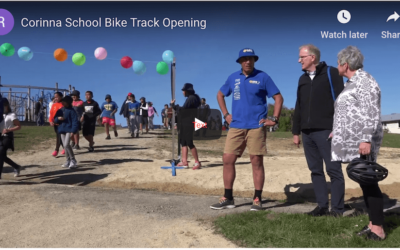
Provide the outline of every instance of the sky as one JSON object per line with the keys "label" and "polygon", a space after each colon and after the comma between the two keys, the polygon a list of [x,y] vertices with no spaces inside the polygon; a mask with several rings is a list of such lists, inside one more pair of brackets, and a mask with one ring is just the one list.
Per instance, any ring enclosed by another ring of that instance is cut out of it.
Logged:
{"label": "sky", "polygon": [[[382,114],[400,113],[398,74],[400,67],[400,39],[381,39],[381,31],[400,32],[400,20],[387,22],[388,17],[396,11],[400,12],[400,2],[212,2],[10,2],[2,1],[0,9],[5,9],[12,13],[15,23],[11,32],[0,36],[0,44],[11,43],[17,50],[21,47],[29,47],[34,55],[30,61],[22,61],[16,53],[10,57],[0,56],[0,75],[2,85],[24,85],[54,87],[57,81],[60,89],[71,85],[81,92],[82,99],[86,90],[93,91],[95,100],[101,104],[108,93],[120,107],[129,92],[135,93],[136,99],[144,97],[153,103],[159,113],[165,104],[171,102],[171,74],[161,75],[157,73],[156,66],[165,50],[173,51],[176,58],[176,102],[182,105],[185,99],[180,90],[185,83],[192,83],[197,94],[206,99],[211,108],[220,109],[215,96],[230,74],[241,69],[236,61],[239,51],[245,48],[252,48],[259,57],[254,67],[269,74],[283,95],[285,106],[293,109],[295,105],[298,80],[302,73],[298,58],[298,46],[310,43],[316,45],[321,51],[321,60],[337,68],[337,53],[349,45],[357,46],[365,56],[364,69],[376,79],[382,90]],[[369,34],[363,39],[325,39],[320,36],[323,31],[338,32],[364,32]],[[173,20],[206,20],[206,28],[197,27],[163,27],[164,17]],[[142,75],[135,74],[132,68],[126,69],[121,66],[120,59],[125,56],[144,62],[148,70]],[[31,20],[61,20],[63,27],[23,27],[20,21],[24,18]],[[66,27],[66,18],[89,20],[103,19],[103,27]],[[133,27],[131,18],[146,20],[159,20],[159,27]],[[127,27],[105,27],[104,18],[116,18],[127,21]],[[62,63],[54,60],[53,53],[57,48],[64,48],[68,53],[68,59]],[[81,66],[74,65],[71,59],[73,54],[79,52],[86,55],[86,63]],[[344,9],[352,13],[350,22],[343,24],[338,21],[337,14]],[[106,60],[98,60],[93,56],[97,47],[104,47],[108,53]],[[126,120],[121,116],[116,116],[117,124],[126,125]],[[226,98],[229,112],[231,110],[232,96]],[[155,117],[155,124],[161,124],[161,117]],[[39,94],[39,90],[32,90],[33,95]],[[273,103],[273,99],[268,99],[268,103]],[[12,89],[17,92],[25,89]],[[2,92],[9,90],[1,87]]]}

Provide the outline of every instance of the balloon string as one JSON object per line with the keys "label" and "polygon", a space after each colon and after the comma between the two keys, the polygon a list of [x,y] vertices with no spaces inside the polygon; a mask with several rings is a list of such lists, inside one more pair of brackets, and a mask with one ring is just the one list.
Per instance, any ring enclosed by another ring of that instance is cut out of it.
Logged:
{"label": "balloon string", "polygon": [[[33,52],[36,54],[44,54],[53,55],[53,53],[43,52]],[[120,61],[122,59],[111,58],[107,58],[105,59],[112,60],[116,60]],[[154,61],[141,61],[143,62],[158,63],[160,62]],[[92,59],[96,59],[98,58],[92,57],[87,57]],[[68,57],[72,57],[72,55],[68,55]],[[138,60],[132,60],[135,61],[140,61]]]}

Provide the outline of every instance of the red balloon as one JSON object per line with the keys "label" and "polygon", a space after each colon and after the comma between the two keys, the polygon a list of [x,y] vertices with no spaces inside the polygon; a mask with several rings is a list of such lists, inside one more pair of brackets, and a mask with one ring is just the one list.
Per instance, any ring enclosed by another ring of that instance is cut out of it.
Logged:
{"label": "red balloon", "polygon": [[121,60],[120,62],[122,67],[127,68],[128,68],[132,67],[133,63],[132,57],[131,59],[129,56],[124,56]]}

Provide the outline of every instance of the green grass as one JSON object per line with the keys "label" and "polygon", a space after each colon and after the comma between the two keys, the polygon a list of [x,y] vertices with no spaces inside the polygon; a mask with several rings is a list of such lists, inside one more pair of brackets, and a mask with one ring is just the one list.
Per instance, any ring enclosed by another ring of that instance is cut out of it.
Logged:
{"label": "green grass", "polygon": [[391,228],[385,229],[387,236],[387,240],[380,242],[371,242],[355,235],[355,233],[361,230],[364,226],[368,224],[368,217],[366,216],[336,218],[332,217],[313,217],[302,214],[279,214],[268,211],[262,211],[258,212],[248,212],[220,217],[214,222],[218,233],[220,233],[230,240],[242,247],[259,248],[266,248],[271,247],[278,248],[307,248],[311,247],[316,248],[342,248],[346,247],[357,248],[363,247],[376,248],[387,247],[398,248],[400,245],[400,228],[395,228],[400,226],[400,216],[393,215],[385,217],[385,222],[390,222]]}
{"label": "green grass", "polygon": [[395,134],[385,133],[383,139],[382,143],[382,147],[400,148],[400,134]]}
{"label": "green grass", "polygon": [[[383,139],[382,143],[382,147],[399,148],[400,148],[400,134],[393,134],[385,133]],[[292,138],[293,136],[291,132],[270,132],[272,133],[268,133],[267,137],[280,138],[284,138],[289,139],[287,138]]]}
{"label": "green grass", "polygon": [[[40,127],[36,126],[22,126],[21,130],[14,132],[15,137],[14,142],[15,152],[20,152],[34,149],[39,144],[43,142],[51,139],[55,139],[55,135],[54,128],[50,126],[44,126]],[[105,129],[104,127],[96,127],[96,134],[104,133]],[[80,133],[81,137],[82,139],[82,133]]]}
{"label": "green grass", "polygon": [[268,137],[279,138],[286,138],[284,139],[292,138],[293,136],[291,132],[280,132],[277,131],[273,132],[268,132],[267,137],[268,139]]}

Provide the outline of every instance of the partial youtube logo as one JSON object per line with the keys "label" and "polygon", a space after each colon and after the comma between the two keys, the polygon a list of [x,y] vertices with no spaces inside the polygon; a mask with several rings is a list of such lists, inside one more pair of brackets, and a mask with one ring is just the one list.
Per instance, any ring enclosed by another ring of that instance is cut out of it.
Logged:
{"label": "partial youtube logo", "polygon": [[193,133],[193,140],[215,140],[220,138],[222,134],[222,129],[223,125],[222,116],[220,110],[214,109],[182,109],[178,111],[178,130],[181,129],[187,131],[189,128]]}

